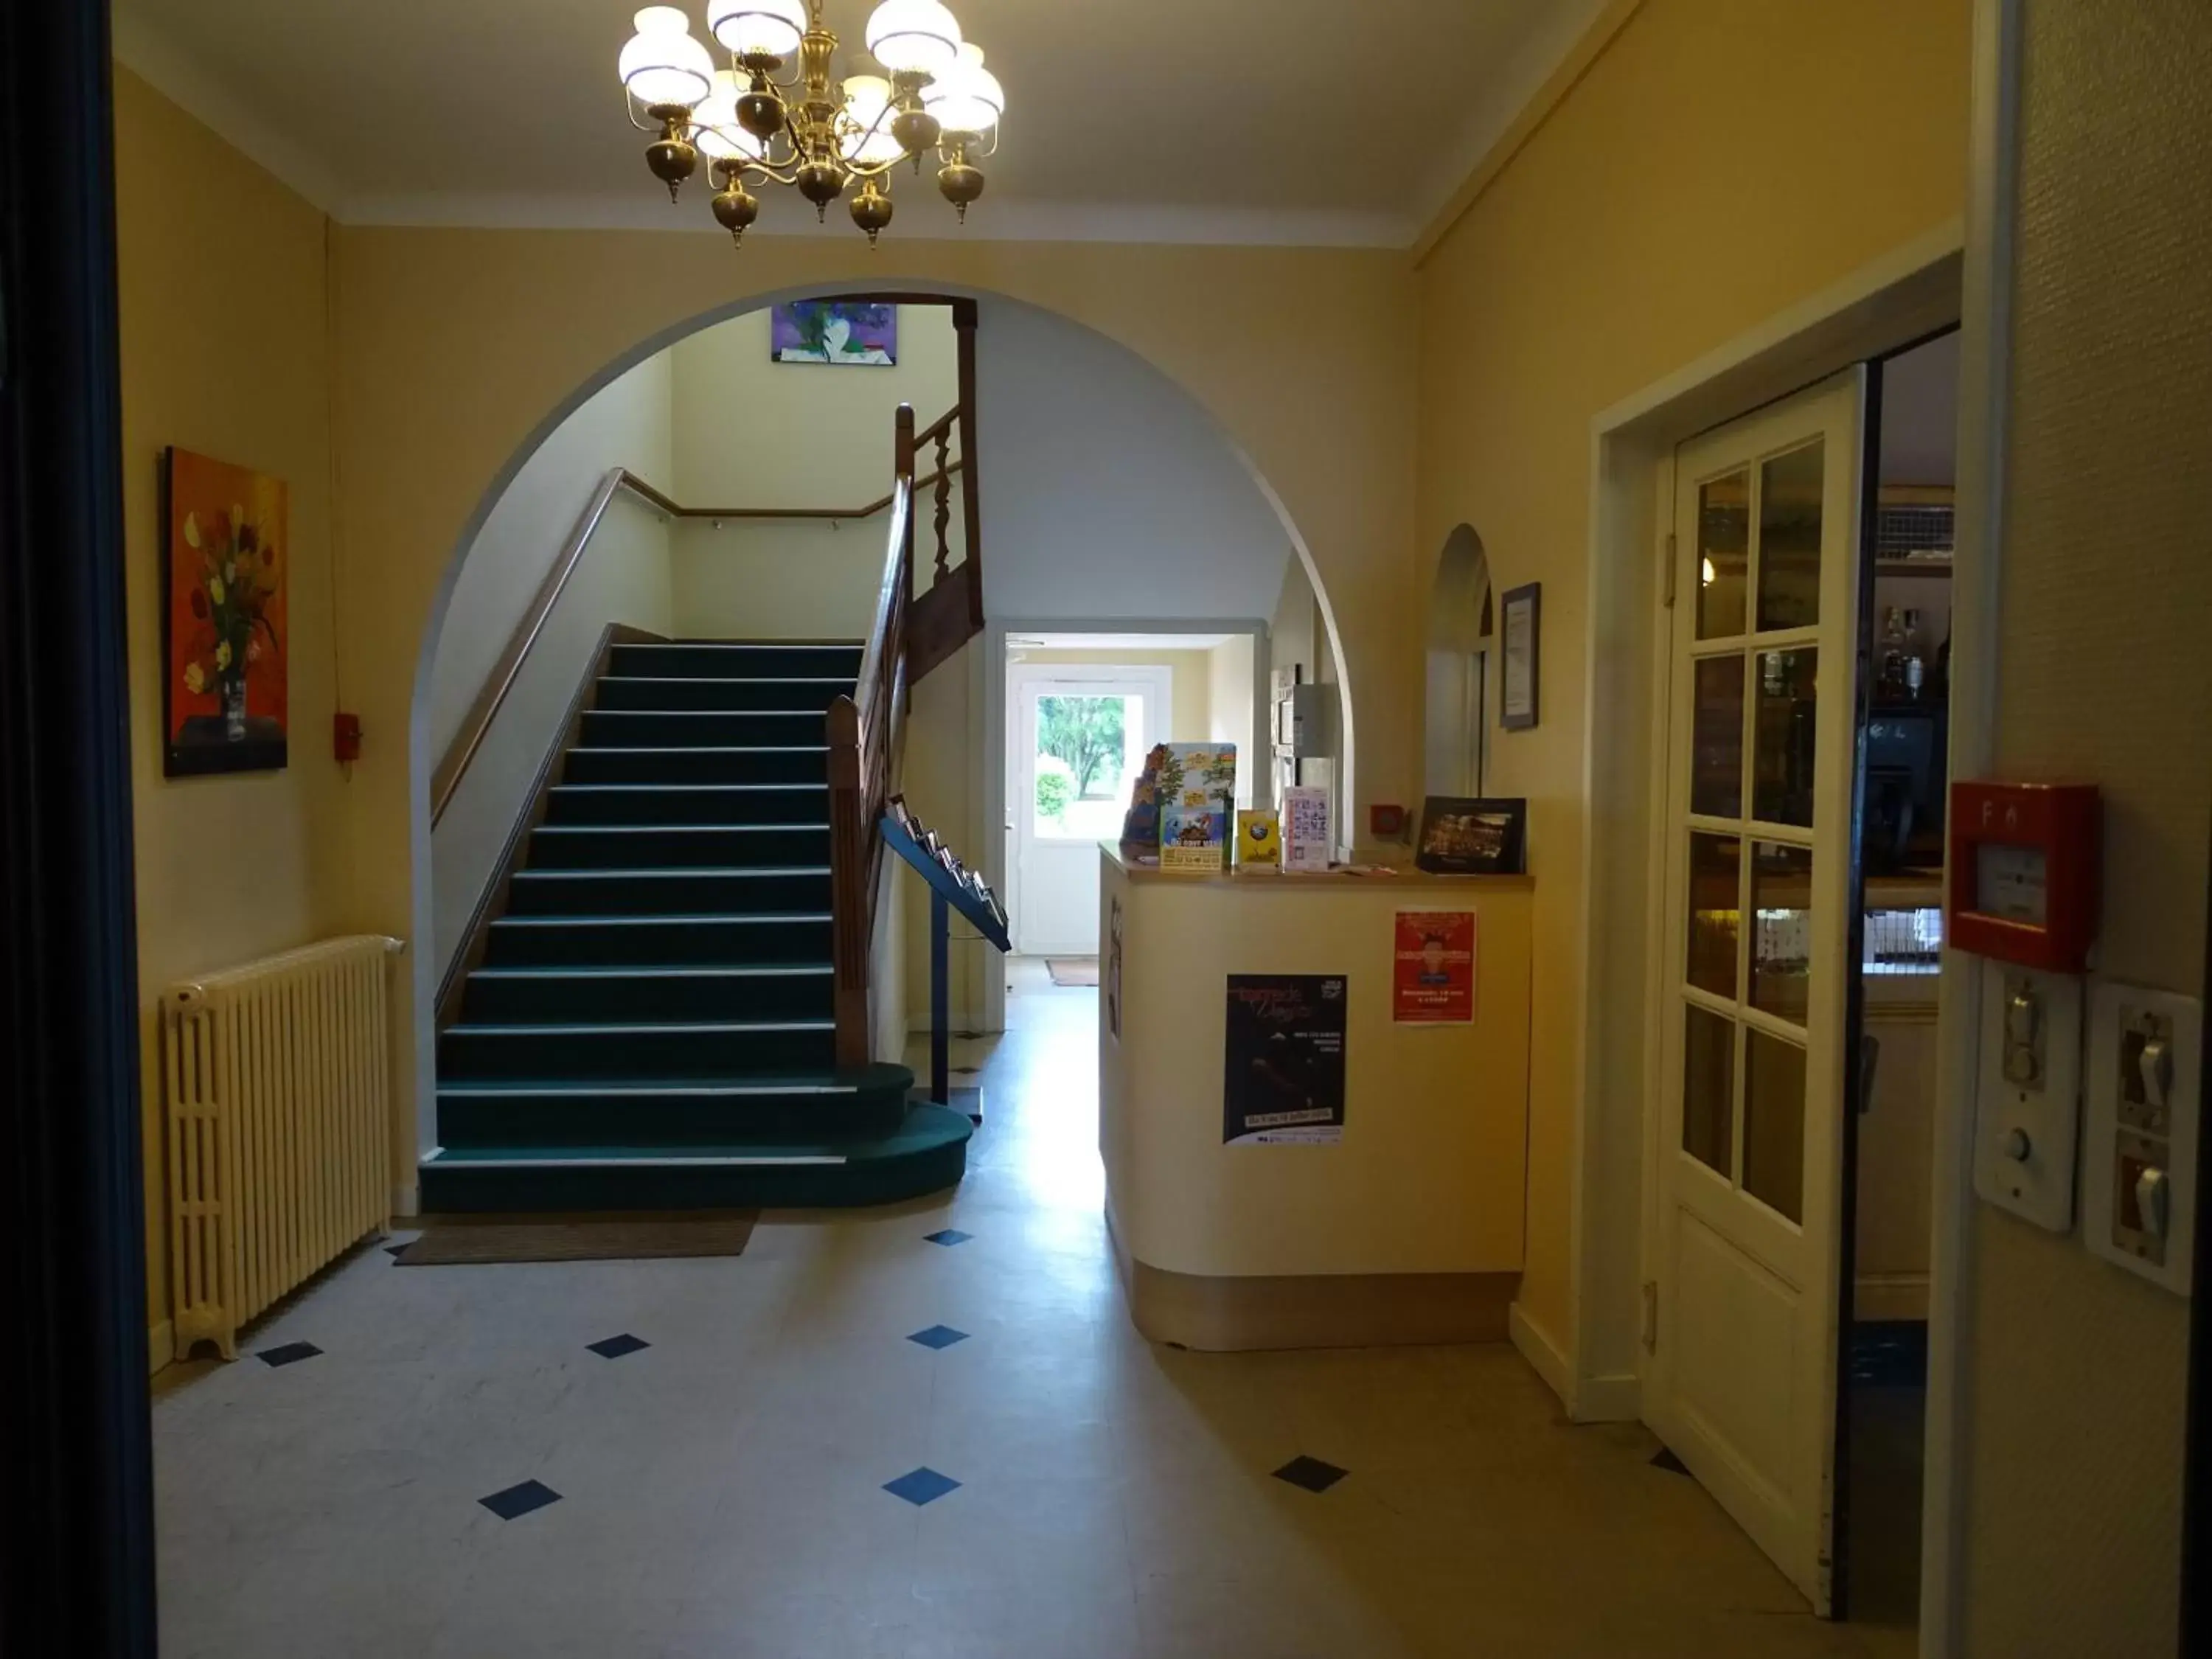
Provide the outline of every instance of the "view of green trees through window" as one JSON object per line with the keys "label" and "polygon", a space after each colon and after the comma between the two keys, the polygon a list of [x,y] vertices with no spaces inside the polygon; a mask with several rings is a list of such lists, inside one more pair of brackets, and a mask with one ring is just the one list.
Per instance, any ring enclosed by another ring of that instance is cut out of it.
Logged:
{"label": "view of green trees through window", "polygon": [[1045,696],[1037,698],[1036,752],[1034,771],[1034,807],[1039,834],[1092,837],[1115,833],[1128,785],[1129,699],[1121,696]]}

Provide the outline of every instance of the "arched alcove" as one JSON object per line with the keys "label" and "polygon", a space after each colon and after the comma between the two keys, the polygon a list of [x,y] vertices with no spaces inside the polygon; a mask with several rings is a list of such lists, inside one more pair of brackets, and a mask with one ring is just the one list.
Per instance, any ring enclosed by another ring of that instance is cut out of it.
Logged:
{"label": "arched alcove", "polygon": [[1426,636],[1424,789],[1431,795],[1480,796],[1486,787],[1489,744],[1491,665],[1495,609],[1486,554],[1477,532],[1463,523],[1451,531],[1439,556],[1430,590]]}
{"label": "arched alcove", "polygon": [[[1339,787],[1349,802],[1356,752],[1351,680],[1330,597],[1309,549],[1275,490],[1202,403],[1139,353],[1063,313],[1004,295],[939,284],[928,287],[932,297],[975,299],[979,306],[977,392],[986,597],[993,616],[1250,616],[1263,623],[1273,614],[1286,559],[1303,570],[1312,591],[1318,653],[1339,689]],[[691,337],[790,299],[836,297],[850,289],[812,284],[734,301],[644,340],[604,364],[553,409],[489,482],[448,561],[422,629],[410,714],[410,842],[414,937],[437,941],[428,785],[456,696],[452,684],[438,684],[439,648],[465,566],[514,483],[603,392]],[[434,948],[415,956],[416,1117],[421,1144],[434,1144],[434,993],[446,965]],[[1178,475],[1161,495],[1181,503],[1193,527],[1187,550],[1164,549],[1127,523],[1128,508],[1148,500],[1146,470]],[[1082,550],[1082,563],[1057,581],[1036,560],[1054,527],[1045,492],[1073,489],[1090,475],[1097,500],[1072,506],[1056,539]],[[1067,355],[1064,397],[1050,417],[1009,413],[1010,392],[1040,386],[1039,361],[1056,339]],[[1112,406],[1112,426],[1147,458],[1132,470],[1082,450],[1085,411]],[[957,665],[944,669],[921,690],[960,704],[949,716],[969,724],[979,719]],[[1273,538],[1268,559],[1222,548],[1224,525],[1257,523]],[[1048,482],[994,513],[994,478],[1037,478]],[[1005,341],[1009,356],[994,368],[993,342]],[[950,815],[931,815],[951,833],[964,828]],[[963,803],[980,823],[988,803]],[[886,289],[912,294],[921,287],[888,283]],[[994,524],[1010,532],[994,544]],[[916,741],[931,740],[923,720]]]}

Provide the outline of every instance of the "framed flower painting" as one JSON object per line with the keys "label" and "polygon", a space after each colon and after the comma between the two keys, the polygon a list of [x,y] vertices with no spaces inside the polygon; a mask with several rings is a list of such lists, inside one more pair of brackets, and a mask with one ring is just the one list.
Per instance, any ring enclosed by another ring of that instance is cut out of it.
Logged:
{"label": "framed flower painting", "polygon": [[169,448],[161,459],[165,775],[173,776],[283,769],[287,763],[289,521],[287,487],[283,481],[178,448]]}

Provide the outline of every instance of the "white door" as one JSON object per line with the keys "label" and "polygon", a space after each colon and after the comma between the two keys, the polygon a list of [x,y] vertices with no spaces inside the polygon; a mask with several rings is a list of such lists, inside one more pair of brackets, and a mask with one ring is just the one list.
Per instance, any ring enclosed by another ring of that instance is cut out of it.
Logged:
{"label": "white door", "polygon": [[1855,720],[1862,377],[1857,371],[1683,447],[1677,454],[1666,836],[1666,959],[1660,985],[1661,1110],[1649,1268],[1657,1301],[1644,1395],[1646,1419],[1794,1583],[1826,1613],[1832,1458],[1847,892]]}
{"label": "white door", "polygon": [[1119,838],[1133,785],[1152,744],[1169,739],[1165,714],[1170,706],[1170,672],[1165,667],[1108,671],[1018,666],[1013,680],[1016,742],[1009,794],[1015,830],[1017,872],[1012,915],[1017,951],[1036,955],[1097,955],[1100,842]]}

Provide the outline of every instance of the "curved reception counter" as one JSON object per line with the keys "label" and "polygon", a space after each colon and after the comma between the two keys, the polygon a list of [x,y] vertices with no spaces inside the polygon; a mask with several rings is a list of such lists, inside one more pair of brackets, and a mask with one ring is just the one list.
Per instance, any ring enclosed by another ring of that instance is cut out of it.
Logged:
{"label": "curved reception counter", "polygon": [[1134,1323],[1148,1338],[1206,1350],[1503,1340],[1523,1258],[1533,884],[1529,878],[1255,872],[1193,875],[1132,865],[1108,847],[1101,880],[1100,1132],[1109,1213]]}

